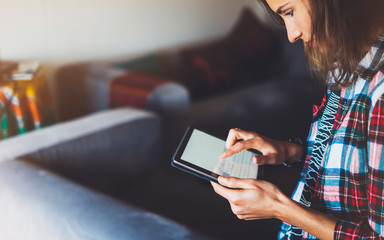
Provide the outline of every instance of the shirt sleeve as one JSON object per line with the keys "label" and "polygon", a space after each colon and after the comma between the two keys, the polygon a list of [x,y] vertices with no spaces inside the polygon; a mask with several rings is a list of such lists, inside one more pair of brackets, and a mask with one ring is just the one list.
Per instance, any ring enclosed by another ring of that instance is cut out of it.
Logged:
{"label": "shirt sleeve", "polygon": [[358,222],[351,222],[343,220],[339,220],[336,225],[335,232],[335,239],[384,239],[384,201],[383,197],[384,189],[384,114],[384,95],[382,95],[376,102],[372,111],[368,129],[368,139],[367,143],[368,151],[368,172],[367,185],[368,211],[366,219],[362,219]]}

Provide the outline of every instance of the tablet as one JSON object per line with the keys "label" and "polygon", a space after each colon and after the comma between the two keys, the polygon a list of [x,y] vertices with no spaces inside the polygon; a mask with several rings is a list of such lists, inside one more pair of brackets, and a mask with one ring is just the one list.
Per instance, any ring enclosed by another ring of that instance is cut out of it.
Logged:
{"label": "tablet", "polygon": [[252,159],[255,154],[262,154],[255,150],[245,150],[222,160],[219,156],[226,150],[224,140],[213,136],[197,129],[189,127],[183,137],[172,159],[172,166],[188,172],[205,179],[218,183],[218,176],[226,176],[240,178],[262,179],[263,167],[255,164]]}

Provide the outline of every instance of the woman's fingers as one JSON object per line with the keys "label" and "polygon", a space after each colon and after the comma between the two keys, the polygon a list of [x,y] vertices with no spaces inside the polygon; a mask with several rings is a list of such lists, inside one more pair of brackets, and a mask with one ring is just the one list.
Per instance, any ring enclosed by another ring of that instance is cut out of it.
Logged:
{"label": "woman's fingers", "polygon": [[226,141],[226,146],[227,150],[219,157],[221,158],[225,158],[246,149],[255,148],[254,146],[257,135],[256,133],[251,132],[242,130],[237,128],[234,128],[229,131]]}
{"label": "woman's fingers", "polygon": [[212,185],[216,193],[228,200],[231,206],[232,212],[241,219],[248,220],[264,218],[262,219],[275,217],[272,206],[279,197],[280,192],[276,186],[267,182],[253,179],[241,179],[229,177],[219,177],[219,182],[221,185],[214,183]]}
{"label": "woman's fingers", "polygon": [[235,144],[240,140],[244,140],[243,139],[240,132],[241,130],[237,128],[233,128],[235,129],[230,129],[230,130],[227,137],[226,142],[226,148],[228,149]]}
{"label": "woman's fingers", "polygon": [[232,177],[228,177],[220,176],[218,179],[219,183],[224,186],[234,189],[251,189],[255,188],[255,180],[253,179],[243,179]]}
{"label": "woman's fingers", "polygon": [[258,155],[254,156],[253,160],[255,164],[261,165],[268,164],[280,164],[286,160],[286,151],[283,144],[279,141],[273,140],[253,132],[246,131],[235,128],[230,130],[226,142],[226,146],[227,150],[219,156],[223,159],[247,149],[256,149],[262,152],[263,155]]}
{"label": "woman's fingers", "polygon": [[233,191],[235,191],[237,190],[229,189],[216,183],[212,182],[211,183],[213,187],[215,192],[219,195],[228,200],[234,195]]}
{"label": "woman's fingers", "polygon": [[265,217],[256,217],[252,215],[247,214],[245,215],[236,215],[239,219],[248,221],[255,220],[265,219]]}
{"label": "woman's fingers", "polygon": [[220,154],[220,158],[225,158],[237,153],[241,152],[243,150],[247,149],[252,148],[253,145],[252,140],[245,140],[236,143],[230,147],[221,155]]}
{"label": "woman's fingers", "polygon": [[226,141],[226,148],[229,148],[234,145],[238,142],[244,140],[248,140],[255,137],[256,134],[252,132],[242,130],[237,128],[234,128],[229,131]]}

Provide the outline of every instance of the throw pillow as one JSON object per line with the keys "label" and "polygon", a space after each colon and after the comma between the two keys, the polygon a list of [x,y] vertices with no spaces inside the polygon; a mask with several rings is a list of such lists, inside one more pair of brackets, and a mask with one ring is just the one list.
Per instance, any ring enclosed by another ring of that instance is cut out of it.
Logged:
{"label": "throw pillow", "polygon": [[184,74],[181,80],[190,90],[192,100],[199,100],[210,96],[227,92],[237,88],[257,83],[267,75],[277,73],[277,69],[280,46],[277,35],[271,30],[260,22],[251,10],[246,7],[243,11],[238,21],[227,37],[216,42],[203,47],[186,49],[182,53],[183,69]]}

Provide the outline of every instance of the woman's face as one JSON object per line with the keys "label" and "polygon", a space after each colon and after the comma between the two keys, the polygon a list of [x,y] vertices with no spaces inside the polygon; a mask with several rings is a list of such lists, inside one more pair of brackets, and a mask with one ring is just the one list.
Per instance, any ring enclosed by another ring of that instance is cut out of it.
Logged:
{"label": "woman's face", "polygon": [[311,21],[309,8],[309,4],[308,0],[266,0],[271,9],[281,16],[283,18],[287,32],[288,38],[291,43],[301,39],[303,40],[305,44],[310,44],[312,32],[311,31]]}

